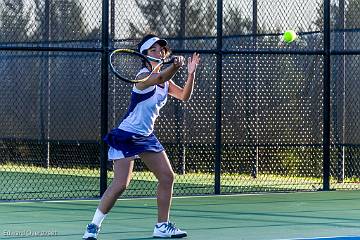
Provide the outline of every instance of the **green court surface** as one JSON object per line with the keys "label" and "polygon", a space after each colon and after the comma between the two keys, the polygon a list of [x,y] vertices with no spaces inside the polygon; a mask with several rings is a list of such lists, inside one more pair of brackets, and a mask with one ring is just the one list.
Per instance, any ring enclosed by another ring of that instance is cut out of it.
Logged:
{"label": "green court surface", "polygon": [[[171,215],[174,222],[183,229],[188,231],[188,239],[217,239],[221,240],[230,239],[247,239],[251,240],[284,239],[360,239],[360,219],[360,191],[332,191],[325,192],[289,193],[213,196],[206,196],[174,198]],[[0,239],[55,239],[68,240],[81,239],[86,225],[91,219],[99,200],[70,200],[68,201],[40,201],[18,202],[0,202]],[[135,239],[152,239],[151,235],[156,218],[156,199],[120,199],[112,211],[104,221],[99,239],[104,240]]]}

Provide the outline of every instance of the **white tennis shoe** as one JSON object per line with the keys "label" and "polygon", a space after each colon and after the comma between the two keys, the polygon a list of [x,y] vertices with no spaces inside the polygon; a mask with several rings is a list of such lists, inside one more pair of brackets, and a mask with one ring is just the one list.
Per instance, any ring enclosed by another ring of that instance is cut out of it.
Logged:
{"label": "white tennis shoe", "polygon": [[175,228],[175,224],[170,222],[166,222],[168,223],[163,223],[160,225],[156,224],[154,229],[153,236],[155,238],[182,238],[187,236],[187,232],[181,230],[176,227]]}
{"label": "white tennis shoe", "polygon": [[89,224],[88,223],[87,228],[84,234],[83,239],[86,240],[97,240],[97,236],[100,230],[100,228],[96,225],[92,223],[93,224]]}

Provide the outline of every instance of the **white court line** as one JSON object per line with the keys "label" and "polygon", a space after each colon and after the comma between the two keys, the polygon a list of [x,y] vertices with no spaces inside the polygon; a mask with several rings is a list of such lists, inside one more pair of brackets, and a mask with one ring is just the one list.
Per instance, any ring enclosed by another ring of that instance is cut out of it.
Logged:
{"label": "white court line", "polygon": [[[268,195],[291,194],[296,194],[300,192],[284,192],[282,193],[252,193],[240,194],[242,193],[236,194],[222,194],[218,195],[212,194],[205,195],[183,196],[173,196],[173,199],[181,199],[202,198],[206,198],[227,197],[232,197],[253,196]],[[4,200],[0,200],[0,204],[19,203],[23,203],[44,202],[52,202],[56,203],[67,202],[90,202],[99,201],[100,197],[98,198],[90,198],[88,199],[84,198],[74,199],[44,200],[8,200],[10,201]],[[151,200],[156,199],[156,195],[152,197],[136,197],[130,198],[132,197],[124,198],[119,198],[118,201],[128,201],[147,200]]]}
{"label": "white court line", "polygon": [[[173,199],[182,199],[201,198],[207,198],[226,197],[231,197],[233,196],[238,197],[245,196],[264,195],[269,195],[266,193],[256,193],[252,194],[242,194],[222,195],[213,195],[215,194],[207,195],[185,196],[174,196]],[[101,198],[97,198],[93,199],[73,199],[65,200],[42,200],[42,202],[74,202],[91,201],[89,202],[95,201],[99,201],[100,199]],[[128,201],[147,200],[152,200],[156,199],[156,196],[152,197],[139,197],[129,198],[119,198],[118,201]]]}
{"label": "white court line", "polygon": [[[237,197],[258,196],[270,195],[291,194],[315,194],[320,192],[271,192],[269,193],[250,193],[228,194],[224,194],[216,195],[214,194],[189,196],[174,196],[173,199],[181,199],[202,198],[207,198],[228,197]],[[100,200],[100,196],[99,198],[93,198],[85,199],[87,198],[74,199],[44,200],[11,200],[7,201],[7,200],[0,201],[0,204],[4,203],[8,204],[9,203],[23,203],[44,202],[52,202],[56,203],[69,202],[96,202]],[[156,196],[152,197],[139,197],[119,198],[118,201],[128,201],[147,200],[151,200],[156,199]],[[285,240],[287,239],[283,239],[281,240]],[[297,239],[292,239],[295,240]]]}
{"label": "white court line", "polygon": [[[312,193],[316,193],[314,192],[284,192],[278,193],[275,192],[271,193],[252,193],[240,194],[242,193],[236,194],[222,194],[218,195],[212,194],[205,195],[183,196],[173,196],[173,199],[182,199],[201,198],[207,198],[228,197],[236,197],[257,196],[270,195],[291,194],[297,194]],[[40,200],[38,201],[45,202],[63,202],[90,201],[99,201],[100,199],[101,198],[96,198],[94,199],[73,199],[65,200],[67,199],[61,200]],[[148,197],[120,198],[118,200],[122,201],[126,201],[147,200],[151,200],[156,199],[156,196],[152,197]]]}

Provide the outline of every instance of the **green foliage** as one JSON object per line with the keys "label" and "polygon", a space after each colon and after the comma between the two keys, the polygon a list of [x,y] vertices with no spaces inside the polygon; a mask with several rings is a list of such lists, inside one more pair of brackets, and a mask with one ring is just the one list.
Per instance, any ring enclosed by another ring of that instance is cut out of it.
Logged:
{"label": "green foliage", "polygon": [[[133,37],[140,37],[149,32],[151,32],[165,36],[178,36],[181,30],[181,4],[176,4],[172,1],[163,1],[160,5],[158,1],[149,1],[145,2],[138,0],[136,0],[136,4],[147,22],[145,28],[144,25],[139,26],[134,23],[130,23],[130,31]],[[181,1],[185,1],[185,36],[189,37],[208,36],[216,36],[216,1],[183,0]],[[230,10],[224,12],[223,27],[224,35],[240,34],[251,32],[251,20],[243,16],[240,6],[228,9]]]}
{"label": "green foliage", "polygon": [[0,23],[1,29],[0,38],[0,42],[15,42],[26,41],[28,37],[27,34],[29,28],[28,24],[29,20],[30,12],[25,10],[25,6],[23,0],[3,0],[3,7],[0,13]]}
{"label": "green foliage", "polygon": [[228,36],[231,35],[237,35],[242,34],[251,33],[252,29],[252,20],[248,18],[243,16],[240,5],[238,5],[234,7],[229,9],[228,12],[224,12],[223,27],[223,34]]}
{"label": "green foliage", "polygon": [[50,23],[52,28],[50,32],[51,32],[50,37],[53,40],[75,40],[84,38],[86,33],[84,21],[81,16],[82,8],[78,0],[68,0],[64,1],[62,0],[58,0],[52,2],[50,10]]}
{"label": "green foliage", "polygon": [[346,28],[359,28],[360,26],[360,0],[350,0],[346,8],[346,12],[345,23]]}
{"label": "green foliage", "polygon": [[[313,30],[318,31],[322,31],[324,28],[324,4],[322,0],[316,9],[316,11],[318,16],[316,20],[312,22],[312,26],[313,25],[315,29]],[[330,23],[331,27],[334,27],[336,23],[337,14],[339,11],[339,9],[337,5],[333,4],[331,4],[330,9]]]}
{"label": "green foliage", "polygon": [[30,8],[25,5],[25,0],[3,0],[4,4],[0,12],[0,25],[1,29],[0,38],[0,42],[23,42],[41,40],[50,40],[54,41],[69,40],[95,39],[99,38],[100,29],[96,28],[89,31],[83,18],[82,15],[83,8],[79,0],[53,0],[49,6],[44,5],[44,0],[34,0],[33,4]]}
{"label": "green foliage", "polygon": [[179,12],[179,7],[175,4],[170,1],[162,1],[160,5],[158,1],[148,2],[144,2],[139,0],[135,0],[136,4],[140,9],[147,22],[146,21],[146,25],[142,24],[140,26],[130,21],[129,25],[131,37],[140,37],[148,33],[152,32],[157,33],[163,35],[176,35],[180,30],[178,24],[171,25],[172,23],[181,21],[176,17],[180,14],[173,14]]}
{"label": "green foliage", "polygon": [[[331,4],[330,8],[330,14],[331,28],[339,28],[338,26],[343,24],[338,21],[341,19],[341,14],[345,14],[345,24],[346,28],[359,28],[360,26],[360,0],[349,0],[347,5],[345,7],[345,13],[341,13],[338,4],[334,3]],[[318,18],[312,23],[317,31],[322,31],[323,29],[324,17],[323,10],[324,12],[324,6],[322,1],[318,6],[317,11]]]}
{"label": "green foliage", "polygon": [[321,149],[318,150],[317,155],[315,150],[310,148],[303,149],[290,148],[278,153],[278,157],[280,158],[282,171],[284,172],[286,176],[307,177],[322,177],[322,169],[321,164],[322,166],[321,155]]}

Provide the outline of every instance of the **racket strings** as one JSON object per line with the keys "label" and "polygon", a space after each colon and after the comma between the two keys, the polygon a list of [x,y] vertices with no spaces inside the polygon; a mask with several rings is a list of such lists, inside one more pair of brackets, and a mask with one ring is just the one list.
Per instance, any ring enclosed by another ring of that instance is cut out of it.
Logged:
{"label": "racket strings", "polygon": [[140,70],[145,67],[145,62],[143,58],[137,55],[123,52],[118,52],[120,53],[114,53],[111,57],[111,62],[112,66],[117,73],[122,77],[129,80],[135,80]]}

